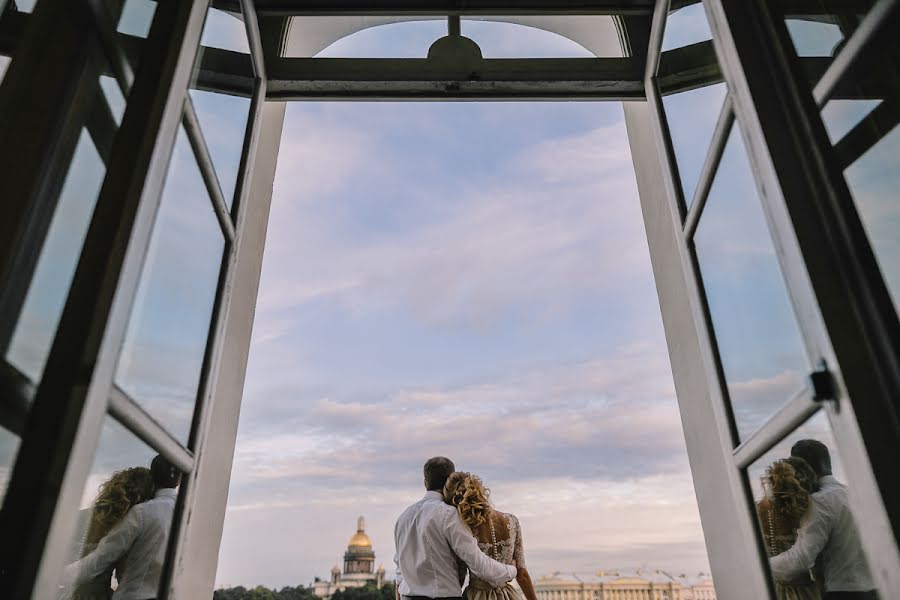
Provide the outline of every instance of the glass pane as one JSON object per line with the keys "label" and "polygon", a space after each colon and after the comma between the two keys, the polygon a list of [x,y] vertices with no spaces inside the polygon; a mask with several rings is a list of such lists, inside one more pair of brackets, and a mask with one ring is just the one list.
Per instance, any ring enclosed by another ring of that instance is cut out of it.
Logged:
{"label": "glass pane", "polygon": [[[852,35],[867,10],[866,3],[849,2],[843,3],[810,2],[804,5],[788,2],[772,3],[776,11],[780,6],[790,42],[797,56],[803,58],[833,58]],[[806,67],[811,76],[816,73],[821,74],[821,69],[831,60],[826,60],[824,65],[821,61],[814,61]],[[808,85],[816,82],[809,81]]]}
{"label": "glass pane", "polygon": [[111,589],[116,589],[116,597],[133,598],[156,598],[175,506],[180,475],[163,459],[155,459],[156,452],[107,415],[102,431],[96,455],[78,509],[76,531],[66,550],[66,565],[59,580],[61,596],[79,599],[111,598]]}
{"label": "glass pane", "polygon": [[[763,541],[769,557],[778,598],[820,599],[820,591],[869,592],[875,588],[861,545],[845,481],[844,468],[825,414],[820,411],[750,467],[747,472],[755,504]],[[825,545],[820,552],[813,551],[817,539]],[[827,537],[817,533],[821,530],[828,531]]]}
{"label": "glass pane", "polygon": [[695,236],[694,243],[709,310],[739,435],[743,439],[753,432],[779,407],[804,385],[808,362],[757,192],[744,145],[736,126],[731,133]]}
{"label": "glass pane", "polygon": [[189,434],[224,248],[224,239],[187,137],[182,129],[178,135],[162,195],[161,202],[115,378],[116,383],[180,440],[186,442]]}
{"label": "glass pane", "polygon": [[6,357],[9,362],[35,383],[40,380],[64,305],[105,174],[105,166],[87,131],[83,130],[81,134],[52,219],[25,301],[24,306],[11,341]]}
{"label": "glass pane", "polygon": [[117,124],[121,125],[121,121],[124,115],[126,105],[126,101],[116,80],[111,77],[104,75],[100,77],[100,85],[107,103]]}
{"label": "glass pane", "polygon": [[844,38],[839,26],[833,22],[833,17],[823,16],[818,20],[792,18],[786,20],[786,25],[797,55],[801,57],[827,57],[834,56],[839,45]]}
{"label": "glass pane", "polygon": [[151,0],[126,0],[117,28],[119,32],[129,35],[147,39],[155,12],[156,6],[156,2]]}
{"label": "glass pane", "polygon": [[[461,23],[461,34],[476,42],[480,47],[484,58],[591,58],[596,56],[584,47],[572,40],[552,32],[522,24],[516,24],[492,21],[463,19]],[[584,15],[579,17],[581,26],[599,32],[604,32],[604,29],[613,27],[609,17]],[[547,16],[540,20],[546,26],[552,27],[554,21],[561,17]],[[607,32],[615,35],[615,30]],[[446,31],[439,35],[446,35]]]}
{"label": "glass pane", "polygon": [[32,12],[37,1],[38,0],[8,0],[11,5],[17,10],[23,12]]}
{"label": "glass pane", "polygon": [[20,440],[19,436],[13,433],[0,425],[0,505],[2,505],[9,483]]}
{"label": "glass pane", "polygon": [[6,70],[8,66],[11,61],[11,58],[4,55],[0,55],[0,81],[1,83],[5,75]]}
{"label": "glass pane", "polygon": [[231,208],[243,148],[245,131],[249,115],[251,100],[247,98],[191,89],[190,93],[213,164],[228,207]]}
{"label": "glass pane", "polygon": [[[461,24],[461,34],[477,44],[484,58],[587,58],[596,56],[578,42],[550,31],[556,26],[563,28],[567,26],[566,16],[522,17],[523,23],[504,23],[501,17],[486,16],[478,18],[463,18]],[[433,19],[424,21],[402,22],[382,25],[361,30],[337,40],[315,56],[333,58],[425,58],[435,41],[448,35],[447,19]],[[585,15],[579,18],[579,31],[588,31],[598,37],[617,36],[613,22],[606,16]],[[599,56],[622,57],[621,48],[617,43],[614,48]],[[347,17],[334,17],[335,23]]]}
{"label": "glass pane", "polygon": [[900,185],[900,129],[894,124],[897,120],[873,119],[874,123],[867,124],[867,132],[877,142],[845,171],[844,175],[854,200],[858,212],[894,302],[895,308],[900,310],[900,203],[897,196]]}
{"label": "glass pane", "polygon": [[119,20],[117,30],[121,33],[131,36],[130,43],[125,46],[128,56],[132,62],[135,73],[139,72],[139,61],[142,54],[144,42],[148,35],[155,13],[157,2],[153,0],[125,0]]}
{"label": "glass pane", "polygon": [[338,40],[320,52],[315,56],[326,58],[369,58],[376,57],[399,58],[426,58],[430,46],[438,39],[447,35],[447,24],[445,20],[431,20],[420,22],[393,23],[365,29]]}
{"label": "glass pane", "polygon": [[727,94],[727,88],[725,82],[681,93],[664,96],[663,102],[683,189],[685,201],[688,206],[692,205],[693,197],[723,103]]}
{"label": "glass pane", "polygon": [[[896,309],[900,307],[900,249],[900,211],[896,199],[900,178],[898,164],[900,153],[900,135],[896,127],[898,121],[897,98],[885,97],[891,88],[882,83],[898,81],[897,62],[890,59],[892,49],[886,47],[883,61],[863,61],[852,69],[838,86],[833,97],[822,110],[821,117],[830,140],[836,147],[836,158],[844,165],[851,164],[843,173]],[[868,3],[813,3],[804,9],[813,14],[798,15],[786,14],[786,23],[798,56],[835,56],[859,25],[869,7]]]}
{"label": "glass pane", "polygon": [[701,1],[671,12],[668,17],[662,43],[662,51],[669,50],[712,39],[712,36],[703,6]]}
{"label": "glass pane", "polygon": [[836,144],[873,110],[881,102],[877,100],[831,100],[823,109],[821,115],[831,142]]}
{"label": "glass pane", "polygon": [[[229,95],[201,89],[195,78],[191,85],[190,94],[227,206],[231,208],[237,178],[251,102],[248,97]],[[196,62],[198,70],[208,50],[204,46],[250,54],[244,22],[233,14],[210,8],[208,13]]]}
{"label": "glass pane", "polygon": [[217,48],[249,54],[250,50],[244,22],[234,14],[211,8],[208,13],[201,40],[201,46]]}

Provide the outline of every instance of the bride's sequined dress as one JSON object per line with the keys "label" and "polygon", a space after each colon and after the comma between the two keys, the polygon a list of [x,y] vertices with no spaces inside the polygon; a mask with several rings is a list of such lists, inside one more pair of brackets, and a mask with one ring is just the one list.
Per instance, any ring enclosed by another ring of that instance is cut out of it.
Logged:
{"label": "bride's sequined dress", "polygon": [[[481,543],[480,538],[486,536],[479,536],[479,547],[485,554],[504,564],[514,565],[520,569],[525,568],[525,560],[521,532],[518,519],[514,515],[495,511],[482,529],[490,533],[490,541]],[[522,595],[510,582],[499,587],[494,587],[470,573],[470,581],[465,593],[467,600],[522,600]]]}

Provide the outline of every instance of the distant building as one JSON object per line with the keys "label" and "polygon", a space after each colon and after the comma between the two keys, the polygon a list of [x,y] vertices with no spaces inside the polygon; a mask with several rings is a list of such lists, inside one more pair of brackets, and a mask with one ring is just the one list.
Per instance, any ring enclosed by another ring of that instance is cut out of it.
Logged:
{"label": "distant building", "polygon": [[337,564],[332,570],[330,581],[316,580],[313,585],[313,591],[316,596],[328,600],[334,593],[351,588],[358,588],[373,585],[380,589],[383,585],[385,578],[385,569],[381,565],[376,572],[374,566],[375,556],[371,540],[365,532],[365,521],[361,515],[358,520],[357,532],[350,538],[344,558],[343,573]]}
{"label": "distant building", "polygon": [[538,600],[716,600],[716,594],[711,575],[701,574],[696,577],[688,577],[684,575],[675,576],[660,570],[637,569],[600,571],[591,575],[557,573],[537,578],[534,582]]}

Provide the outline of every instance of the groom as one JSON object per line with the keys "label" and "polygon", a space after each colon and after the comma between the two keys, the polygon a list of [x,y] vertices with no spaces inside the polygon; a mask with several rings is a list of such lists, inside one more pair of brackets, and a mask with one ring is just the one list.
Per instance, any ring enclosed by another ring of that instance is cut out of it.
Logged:
{"label": "groom", "polygon": [[467,565],[470,571],[481,579],[498,587],[516,577],[517,567],[495,561],[480,551],[476,540],[455,509],[444,502],[442,491],[447,479],[456,470],[453,462],[444,457],[433,457],[424,464],[425,496],[402,513],[396,523],[394,532],[396,553],[397,595],[400,600],[458,600],[463,597],[458,567],[458,559]]}

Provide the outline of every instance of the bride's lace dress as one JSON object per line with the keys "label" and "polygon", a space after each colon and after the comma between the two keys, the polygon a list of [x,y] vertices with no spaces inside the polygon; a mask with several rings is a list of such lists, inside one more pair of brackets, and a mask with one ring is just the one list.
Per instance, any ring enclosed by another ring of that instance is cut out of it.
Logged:
{"label": "bride's lace dress", "polygon": [[[515,515],[494,511],[488,522],[479,527],[475,533],[479,540],[479,548],[490,557],[505,564],[514,565],[520,569],[525,569],[525,558],[519,521]],[[465,593],[468,600],[522,600],[521,594],[509,583],[496,588],[470,573],[470,581]]]}
{"label": "bride's lace dress", "polygon": [[[786,551],[792,547],[796,541],[800,523],[794,522],[787,522],[784,517],[777,512],[773,503],[769,498],[764,498],[757,503],[757,512],[767,550],[767,554],[771,557]],[[778,600],[820,600],[821,595],[817,584],[807,577],[805,581],[786,582],[775,579],[776,596]]]}

